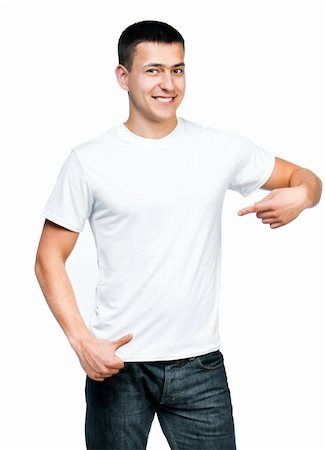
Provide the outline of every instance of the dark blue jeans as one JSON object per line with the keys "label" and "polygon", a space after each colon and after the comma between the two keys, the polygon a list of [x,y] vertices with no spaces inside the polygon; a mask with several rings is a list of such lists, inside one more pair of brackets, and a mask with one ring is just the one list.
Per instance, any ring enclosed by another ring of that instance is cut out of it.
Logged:
{"label": "dark blue jeans", "polygon": [[86,385],[86,398],[87,406],[85,427],[87,450],[145,450],[153,418],[156,413],[163,432],[172,450],[236,450],[231,400],[222,353],[218,350],[200,356],[170,361],[140,362],[125,362],[125,366],[117,374],[107,378],[103,381],[94,381],[87,376]]}

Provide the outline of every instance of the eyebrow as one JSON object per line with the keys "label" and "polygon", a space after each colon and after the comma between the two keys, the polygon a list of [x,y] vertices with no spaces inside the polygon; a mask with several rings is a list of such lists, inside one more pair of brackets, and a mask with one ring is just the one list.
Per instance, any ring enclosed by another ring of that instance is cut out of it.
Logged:
{"label": "eyebrow", "polygon": [[[150,63],[145,65],[141,68],[145,69],[143,68],[154,67],[158,67],[165,68],[166,66],[166,65],[158,63]],[[185,63],[184,62],[180,62],[180,63],[175,64],[172,66],[170,66],[174,68],[182,66],[185,67]]]}

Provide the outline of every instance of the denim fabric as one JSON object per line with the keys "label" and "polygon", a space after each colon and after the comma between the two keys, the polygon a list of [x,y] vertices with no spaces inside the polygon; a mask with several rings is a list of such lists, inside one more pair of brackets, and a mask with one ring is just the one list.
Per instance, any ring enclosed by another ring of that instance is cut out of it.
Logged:
{"label": "denim fabric", "polygon": [[218,350],[199,356],[169,361],[141,362],[125,362],[125,366],[117,374],[107,378],[103,381],[95,381],[86,376],[86,398],[87,406],[85,428],[87,450],[142,450],[146,448],[149,433],[155,413],[171,449],[176,450],[236,450],[231,398],[222,353]]}

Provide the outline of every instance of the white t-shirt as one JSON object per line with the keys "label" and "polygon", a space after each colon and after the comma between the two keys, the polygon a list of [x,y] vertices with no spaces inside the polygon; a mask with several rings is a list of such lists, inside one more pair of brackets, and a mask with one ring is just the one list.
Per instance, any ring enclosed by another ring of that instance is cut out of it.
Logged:
{"label": "white t-shirt", "polygon": [[227,188],[247,196],[263,185],[272,173],[275,157],[248,139],[232,132],[203,126],[177,116],[177,125],[165,138],[149,139],[134,134],[122,123],[96,137],[73,148],[64,163],[41,215],[71,231],[82,232],[88,219],[97,247],[99,277],[95,292],[95,306],[90,322],[90,329],[94,337],[113,340],[132,332],[134,338],[115,352],[124,361],[157,361],[191,357],[219,349],[218,314],[220,279],[220,246],[222,205]]}

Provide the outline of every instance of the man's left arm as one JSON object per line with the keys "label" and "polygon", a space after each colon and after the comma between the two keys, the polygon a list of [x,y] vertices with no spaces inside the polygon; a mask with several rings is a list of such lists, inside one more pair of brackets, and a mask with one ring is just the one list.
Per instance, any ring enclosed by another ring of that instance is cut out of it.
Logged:
{"label": "man's left arm", "polygon": [[250,206],[242,209],[237,214],[241,216],[251,213],[256,213],[257,218],[260,218],[264,224],[268,224],[272,228],[277,228],[287,224],[296,218],[304,209],[313,207],[318,203],[321,197],[322,187],[322,183],[319,177],[309,170],[277,157],[275,157],[275,165],[271,176],[261,188],[272,191],[266,197]]}

